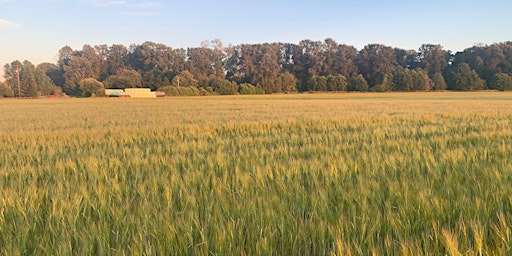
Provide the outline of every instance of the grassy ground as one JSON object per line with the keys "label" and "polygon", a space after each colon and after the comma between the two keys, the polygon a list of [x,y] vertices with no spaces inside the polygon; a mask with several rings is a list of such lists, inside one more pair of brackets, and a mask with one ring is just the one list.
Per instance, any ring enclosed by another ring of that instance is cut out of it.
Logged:
{"label": "grassy ground", "polygon": [[184,255],[265,255],[269,254],[310,255],[511,255],[512,247],[512,93],[480,92],[474,93],[310,94],[306,95],[209,97],[149,99],[112,99],[0,100],[0,252],[5,255],[135,254]]}

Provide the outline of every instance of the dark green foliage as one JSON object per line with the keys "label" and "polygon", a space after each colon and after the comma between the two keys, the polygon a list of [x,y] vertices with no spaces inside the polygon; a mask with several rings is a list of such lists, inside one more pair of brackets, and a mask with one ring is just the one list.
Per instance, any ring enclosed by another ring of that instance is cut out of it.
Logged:
{"label": "dark green foliage", "polygon": [[0,97],[12,97],[14,96],[14,92],[10,86],[6,83],[2,82],[0,82]]}
{"label": "dark green foliage", "polygon": [[157,90],[160,91],[165,92],[167,96],[205,96],[209,94],[209,92],[204,88],[199,88],[195,86],[180,87],[174,86],[163,86],[165,87],[161,87]]}
{"label": "dark green foliage", "polygon": [[347,88],[347,80],[344,76],[340,75],[331,75],[327,76],[313,76],[309,81],[307,89],[310,91],[345,91]]}
{"label": "dark green foliage", "polygon": [[239,85],[239,93],[243,95],[260,94],[265,94],[264,90],[247,83],[244,83]]}
{"label": "dark green foliage", "polygon": [[106,88],[120,89],[129,88],[137,88],[142,86],[142,76],[136,71],[132,69],[125,68],[121,68],[117,71],[116,75],[109,76],[104,83]]}
{"label": "dark green foliage", "polygon": [[105,89],[104,84],[93,78],[87,78],[82,80],[81,80],[79,84],[80,91],[82,92],[82,96],[89,97],[100,96],[104,96],[105,94]]}
{"label": "dark green foliage", "polygon": [[393,72],[393,76],[392,82],[393,86],[393,90],[398,91],[424,91],[430,89],[430,81],[425,71],[419,69],[413,70],[398,68]]}
{"label": "dark green foliage", "polygon": [[368,91],[369,87],[367,82],[363,76],[362,75],[358,75],[350,79],[349,80],[347,90],[350,91]]}
{"label": "dark green foliage", "polygon": [[308,86],[309,91],[327,91],[327,77],[323,76],[313,76],[310,80]]}
{"label": "dark green foliage", "polygon": [[[132,45],[128,48],[122,45],[104,45],[94,46],[84,45],[79,51],[67,46],[60,49],[57,65],[43,62],[36,70],[32,79],[30,72],[25,74],[25,86],[23,93],[32,96],[45,95],[55,90],[54,84],[69,94],[80,95],[79,83],[82,79],[91,78],[101,81],[109,88],[144,87],[154,90],[171,85],[178,87],[196,86],[212,92],[216,90],[210,84],[212,80],[227,80],[237,84],[250,83],[268,93],[289,93],[309,91],[386,91],[395,90],[406,91],[429,90],[478,90],[485,89],[485,83],[492,89],[497,88],[495,84],[495,75],[500,73],[507,74],[512,73],[512,42],[499,43],[488,46],[484,45],[474,46],[454,55],[440,45],[424,44],[417,50],[405,50],[380,44],[368,44],[359,53],[355,47],[337,43],[332,39],[328,38],[323,41],[302,40],[298,44],[286,43],[245,44],[234,46],[224,46],[220,40],[205,41],[198,48],[174,49],[165,45],[152,42],[145,42],[139,45]],[[24,67],[23,63],[16,61],[3,67],[7,84],[17,93],[15,66]],[[52,83],[39,75],[38,68],[46,76],[50,78]],[[469,66],[469,71],[460,68],[463,63]],[[232,89],[226,88],[221,93],[233,93]],[[367,85],[360,79],[359,74],[365,79]],[[425,82],[424,74],[430,79]],[[476,79],[471,70],[480,78]],[[485,80],[483,85],[481,79]]]}
{"label": "dark green foliage", "polygon": [[512,42],[506,42],[502,43],[498,43],[490,45],[480,45],[469,48],[456,54],[454,59],[453,66],[456,67],[462,63],[466,63],[483,79],[489,84],[491,84],[495,74],[500,73],[512,73]]}
{"label": "dark green foliage", "polygon": [[345,91],[347,87],[347,79],[342,75],[331,75],[327,76],[327,82],[326,87],[327,85],[327,91]]}
{"label": "dark green foliage", "polygon": [[20,80],[21,96],[23,97],[27,97],[34,98],[38,96],[38,84],[36,80],[35,67],[33,64],[28,61],[24,61],[23,63],[23,67],[20,71]]}
{"label": "dark green foliage", "polygon": [[475,71],[471,69],[467,63],[462,63],[452,71],[451,76],[451,82],[449,85],[449,89],[461,91],[466,91],[483,90],[485,87],[485,81],[481,79]]}
{"label": "dark green foliage", "polygon": [[359,70],[366,80],[370,87],[380,84],[382,84],[385,75],[391,73],[397,65],[397,62],[394,55],[394,49],[388,46],[383,45],[379,44],[371,44],[364,47],[359,53],[357,62]]}
{"label": "dark green foliage", "polygon": [[209,82],[209,86],[212,87],[215,92],[221,95],[231,95],[235,94],[238,90],[238,86],[234,83],[224,79],[214,79]]}
{"label": "dark green foliage", "polygon": [[178,87],[186,87],[190,86],[197,87],[199,84],[198,80],[196,80],[194,76],[188,71],[183,71],[182,73],[174,77],[172,81],[172,85]]}
{"label": "dark green foliage", "polygon": [[498,73],[496,74],[495,74],[494,78],[489,86],[490,89],[496,89],[502,91],[508,91],[512,90],[512,75],[503,73]]}
{"label": "dark green foliage", "polygon": [[377,92],[384,92],[391,91],[394,87],[393,79],[393,75],[391,74],[386,74],[383,79],[382,83],[378,85],[374,86],[370,89],[370,91]]}
{"label": "dark green foliage", "polygon": [[437,73],[439,73],[448,65],[449,57],[449,53],[442,49],[444,48],[440,45],[425,44],[420,47],[418,55],[419,62],[419,66],[426,71],[429,76],[432,77]]}
{"label": "dark green foliage", "polygon": [[279,74],[277,78],[277,82],[275,90],[275,92],[292,93],[296,93],[297,91],[297,80],[295,76],[291,73],[287,71],[284,72]]}
{"label": "dark green foliage", "polygon": [[433,90],[446,90],[447,88],[447,84],[444,77],[443,76],[440,72],[436,73],[435,73],[432,78]]}

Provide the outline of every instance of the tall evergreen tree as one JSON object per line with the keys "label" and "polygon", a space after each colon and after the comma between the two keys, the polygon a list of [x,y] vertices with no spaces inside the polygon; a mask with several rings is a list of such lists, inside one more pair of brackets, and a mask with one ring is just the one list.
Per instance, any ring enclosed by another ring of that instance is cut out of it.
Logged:
{"label": "tall evergreen tree", "polygon": [[23,63],[23,67],[21,70],[20,76],[21,96],[24,97],[37,97],[38,95],[38,86],[35,75],[35,66],[31,63],[28,61],[24,61]]}

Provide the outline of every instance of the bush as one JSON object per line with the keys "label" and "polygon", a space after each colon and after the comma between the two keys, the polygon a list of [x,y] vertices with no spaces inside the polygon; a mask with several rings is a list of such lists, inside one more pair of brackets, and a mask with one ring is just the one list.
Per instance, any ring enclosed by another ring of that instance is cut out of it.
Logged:
{"label": "bush", "polygon": [[206,90],[202,88],[200,89],[194,86],[181,87],[181,85],[179,88],[175,86],[163,86],[165,87],[161,87],[157,90],[160,91],[165,92],[167,96],[202,96],[207,95],[207,94]]}
{"label": "bush", "polygon": [[81,80],[79,84],[80,86],[80,90],[82,91],[82,95],[86,97],[103,96],[105,96],[105,88],[103,84],[97,80],[92,78],[88,78]]}
{"label": "bush", "polygon": [[239,93],[245,95],[262,94],[264,94],[265,93],[263,89],[261,88],[256,87],[248,83],[244,83],[239,85]]}
{"label": "bush", "polygon": [[14,92],[10,86],[6,83],[0,83],[0,97],[12,97],[14,96]]}
{"label": "bush", "polygon": [[209,85],[210,86],[212,87],[214,91],[221,95],[231,95],[235,94],[238,90],[238,86],[234,83],[224,79],[212,79],[214,80],[210,80]]}

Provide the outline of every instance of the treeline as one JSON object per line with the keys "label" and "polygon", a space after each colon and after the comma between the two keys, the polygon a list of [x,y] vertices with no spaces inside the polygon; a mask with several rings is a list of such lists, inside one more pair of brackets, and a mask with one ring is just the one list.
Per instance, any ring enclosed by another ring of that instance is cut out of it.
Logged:
{"label": "treeline", "polygon": [[[118,88],[145,87],[165,92],[169,95],[182,95],[288,93],[315,91],[384,91],[481,90],[487,89],[512,90],[512,42],[475,46],[455,54],[446,50],[440,45],[424,44],[417,50],[406,50],[378,44],[370,44],[358,51],[355,47],[338,43],[331,39],[323,41],[304,40],[296,44],[286,43],[244,44],[236,46],[224,46],[220,39],[202,43],[200,48],[174,49],[165,45],[149,42],[127,47],[119,44],[94,46],[84,45],[79,51],[66,46],[59,50],[57,64],[45,63],[35,66],[28,61],[14,61],[4,66],[5,83],[0,84],[0,96],[11,96],[34,97],[63,92],[77,96],[101,95],[105,88]],[[18,75],[19,71],[20,84],[18,93]]]}

